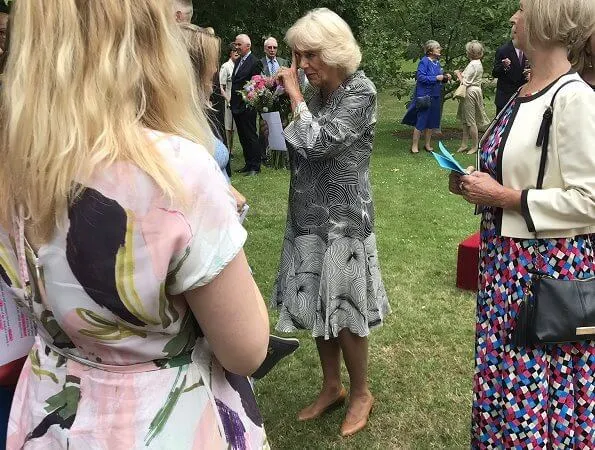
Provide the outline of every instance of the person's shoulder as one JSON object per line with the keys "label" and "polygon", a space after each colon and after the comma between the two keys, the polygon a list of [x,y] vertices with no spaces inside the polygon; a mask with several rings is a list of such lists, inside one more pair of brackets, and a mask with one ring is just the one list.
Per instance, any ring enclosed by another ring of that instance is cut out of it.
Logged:
{"label": "person's shoulder", "polygon": [[150,139],[163,156],[172,169],[176,171],[186,179],[189,172],[198,173],[203,172],[203,169],[210,170],[213,165],[219,169],[209,151],[202,145],[180,136],[163,133],[153,130],[149,130],[148,133]]}
{"label": "person's shoulder", "polygon": [[374,96],[377,92],[376,88],[374,84],[365,74],[362,70],[358,70],[352,75],[346,85],[346,90],[350,91],[352,94],[361,95],[370,95]]}
{"label": "person's shoulder", "polygon": [[[550,89],[549,95],[545,99],[546,102],[551,102],[555,94],[554,109],[560,107],[565,111],[564,115],[575,113],[578,115],[584,115],[587,111],[591,114],[595,114],[595,93],[591,87],[576,73],[571,73],[561,77]],[[577,120],[581,121],[585,117],[577,117]]]}

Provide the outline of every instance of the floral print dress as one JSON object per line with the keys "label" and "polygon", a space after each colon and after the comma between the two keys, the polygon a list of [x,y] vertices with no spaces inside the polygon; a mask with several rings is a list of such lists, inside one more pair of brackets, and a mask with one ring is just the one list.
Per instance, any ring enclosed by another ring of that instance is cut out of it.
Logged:
{"label": "floral print dress", "polygon": [[[12,406],[8,432],[7,449],[134,449],[269,448],[249,379],[226,372],[212,355],[198,325],[182,294],[210,282],[241,249],[247,234],[238,221],[234,201],[215,161],[202,147],[181,138],[148,131],[150,140],[180,177],[191,199],[185,208],[172,207],[148,176],[131,163],[117,163],[96,174],[69,211],[64,227],[58,229],[52,239],[35,253],[28,247],[27,258],[34,296],[30,308],[39,331],[20,378]],[[0,275],[21,302],[27,299],[10,235],[0,229]]]}

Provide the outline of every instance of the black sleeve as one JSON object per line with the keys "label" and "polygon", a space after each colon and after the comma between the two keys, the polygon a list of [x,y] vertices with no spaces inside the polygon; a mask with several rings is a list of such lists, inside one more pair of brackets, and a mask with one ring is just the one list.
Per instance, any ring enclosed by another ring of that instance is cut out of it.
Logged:
{"label": "black sleeve", "polygon": [[502,62],[503,59],[505,59],[502,48],[499,48],[496,52],[494,62],[492,73],[493,78],[500,78],[505,76],[505,71],[504,66]]}

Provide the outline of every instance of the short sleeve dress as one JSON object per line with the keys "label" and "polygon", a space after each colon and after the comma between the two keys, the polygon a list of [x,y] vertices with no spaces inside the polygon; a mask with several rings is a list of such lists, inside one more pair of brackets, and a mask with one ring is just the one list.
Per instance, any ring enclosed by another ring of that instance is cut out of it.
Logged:
{"label": "short sleeve dress", "polygon": [[279,270],[272,297],[272,305],[280,309],[278,330],[286,333],[301,329],[311,330],[313,337],[335,338],[344,327],[359,336],[367,336],[372,328],[381,324],[390,309],[379,266],[374,227],[374,211],[369,169],[376,119],[376,91],[372,82],[360,71],[347,78],[324,103],[319,91],[312,89],[306,95],[308,108],[298,108],[295,120],[285,129],[285,136],[288,143],[291,177],[286,228]]}
{"label": "short sleeve dress", "polygon": [[[186,208],[176,207],[166,200],[151,179],[134,164],[119,162],[96,174],[77,201],[69,209],[65,224],[36,254],[27,249],[33,288],[32,313],[39,331],[16,388],[9,424],[7,449],[133,449],[268,448],[261,417],[248,379],[226,372],[212,354],[182,294],[210,282],[241,250],[247,234],[238,221],[233,198],[215,161],[202,147],[181,138],[148,131],[149,140],[181,178],[189,196]],[[21,301],[26,302],[10,235],[0,230],[0,275]]]}

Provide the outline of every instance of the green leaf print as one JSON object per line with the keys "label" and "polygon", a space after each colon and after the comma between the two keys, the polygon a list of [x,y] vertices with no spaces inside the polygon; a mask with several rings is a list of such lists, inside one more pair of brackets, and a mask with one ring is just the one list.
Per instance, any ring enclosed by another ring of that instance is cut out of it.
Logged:
{"label": "green leaf print", "polygon": [[32,366],[31,367],[32,372],[36,375],[41,379],[44,375],[51,379],[54,383],[58,384],[59,383],[58,379],[55,374],[49,371],[41,369],[41,365],[39,355],[39,353],[37,349],[31,351],[29,355],[30,357]]}
{"label": "green leaf print", "polygon": [[179,314],[178,312],[168,298],[165,291],[165,283],[162,283],[160,287],[159,312],[161,323],[164,329],[169,327],[172,323],[177,321],[179,318]]}
{"label": "green leaf print", "polygon": [[91,329],[83,329],[79,330],[80,334],[102,341],[112,341],[124,339],[131,336],[138,336],[144,338],[147,336],[146,332],[134,329],[134,328],[120,321],[111,321],[104,318],[92,311],[77,307],[76,312],[79,317],[93,328]]}
{"label": "green leaf print", "polygon": [[175,283],[176,278],[177,274],[188,257],[190,253],[190,247],[186,247],[184,254],[177,263],[175,267],[169,272],[168,273],[166,279],[166,285],[170,286],[171,285]]}
{"label": "green leaf print", "polygon": [[170,358],[189,352],[193,347],[197,338],[197,331],[198,325],[190,309],[188,309],[184,317],[180,326],[180,332],[171,339],[164,347],[163,352]]}
{"label": "green leaf print", "polygon": [[62,329],[56,320],[52,312],[48,310],[43,310],[40,317],[40,320],[43,325],[43,327],[46,331],[51,337],[54,345],[60,348],[73,348],[75,347],[71,340],[68,336]]}
{"label": "green leaf print", "polygon": [[161,322],[147,314],[141,299],[134,285],[135,260],[134,253],[134,224],[134,212],[130,210],[125,210],[128,217],[126,234],[124,246],[120,247],[116,255],[116,287],[121,300],[128,310],[135,316],[147,324],[157,325]]}
{"label": "green leaf print", "polygon": [[62,419],[67,419],[75,415],[78,405],[80,397],[80,388],[78,384],[71,384],[69,381],[65,386],[62,391],[47,399],[46,402],[47,406],[45,408],[46,412],[51,413],[57,410],[59,415]]}
{"label": "green leaf print", "polygon": [[[163,429],[171,415],[179,399],[184,391],[187,377],[185,373],[187,370],[188,366],[186,365],[179,368],[176,378],[164,404],[157,413],[155,417],[152,421],[149,427],[149,431],[145,439],[146,446],[149,446],[152,440],[159,435],[159,434]],[[181,382],[179,381],[182,373],[185,372]]]}
{"label": "green leaf print", "polygon": [[14,266],[13,259],[9,256],[12,254],[12,250],[6,247],[3,242],[0,242],[0,265],[4,270],[7,276],[10,281],[12,287],[20,288],[22,287],[19,276],[18,276]]}

